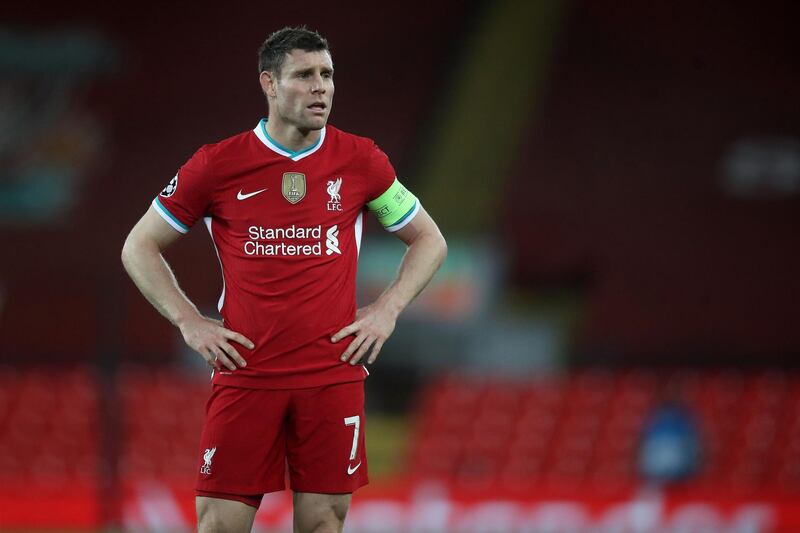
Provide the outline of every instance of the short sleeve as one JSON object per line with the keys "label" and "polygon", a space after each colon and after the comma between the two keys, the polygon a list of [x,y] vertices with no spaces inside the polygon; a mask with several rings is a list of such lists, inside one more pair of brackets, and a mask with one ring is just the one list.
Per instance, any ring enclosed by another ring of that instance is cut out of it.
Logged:
{"label": "short sleeve", "polygon": [[205,149],[201,148],[180,168],[178,172],[161,192],[153,201],[152,205],[167,223],[181,233],[185,233],[201,218],[206,214],[210,201],[212,182],[212,174],[208,155]]}
{"label": "short sleeve", "polygon": [[386,155],[374,144],[368,165],[369,189],[369,199],[367,206],[386,230],[393,232],[402,228],[412,220],[419,211],[420,207],[418,200],[396,177],[395,172]]}
{"label": "short sleeve", "polygon": [[389,188],[396,178],[396,173],[388,157],[375,143],[371,143],[367,158],[365,172],[368,179],[368,183],[367,200],[374,200]]}

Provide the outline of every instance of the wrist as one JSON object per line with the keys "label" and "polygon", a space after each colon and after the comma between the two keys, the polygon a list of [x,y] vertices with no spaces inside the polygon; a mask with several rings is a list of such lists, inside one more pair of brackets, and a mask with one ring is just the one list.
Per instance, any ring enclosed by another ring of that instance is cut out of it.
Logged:
{"label": "wrist", "polygon": [[377,304],[387,313],[394,319],[396,320],[405,307],[405,305],[403,305],[389,294],[384,294],[378,299]]}
{"label": "wrist", "polygon": [[186,310],[188,311],[177,316],[173,322],[181,331],[190,324],[194,323],[198,320],[202,319],[202,316],[195,310]]}

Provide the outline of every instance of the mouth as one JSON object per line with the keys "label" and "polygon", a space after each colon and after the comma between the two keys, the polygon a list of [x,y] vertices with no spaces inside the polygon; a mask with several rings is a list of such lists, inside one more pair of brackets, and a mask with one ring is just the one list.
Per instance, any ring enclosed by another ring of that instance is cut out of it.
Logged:
{"label": "mouth", "polygon": [[327,105],[323,102],[315,102],[308,106],[307,107],[307,108],[316,113],[324,114],[327,108]]}

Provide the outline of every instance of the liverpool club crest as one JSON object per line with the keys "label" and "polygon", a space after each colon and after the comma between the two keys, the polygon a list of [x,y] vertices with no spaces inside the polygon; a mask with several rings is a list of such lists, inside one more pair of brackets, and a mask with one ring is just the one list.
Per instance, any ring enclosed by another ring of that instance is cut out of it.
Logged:
{"label": "liverpool club crest", "polygon": [[291,203],[296,204],[304,198],[306,193],[306,184],[305,175],[301,173],[288,172],[283,174],[282,187],[282,193],[285,199]]}
{"label": "liverpool club crest", "polygon": [[327,181],[327,192],[330,196],[330,200],[327,204],[327,211],[342,211],[341,200],[341,196],[340,192],[342,183],[342,177],[338,177],[335,181],[331,180]]}

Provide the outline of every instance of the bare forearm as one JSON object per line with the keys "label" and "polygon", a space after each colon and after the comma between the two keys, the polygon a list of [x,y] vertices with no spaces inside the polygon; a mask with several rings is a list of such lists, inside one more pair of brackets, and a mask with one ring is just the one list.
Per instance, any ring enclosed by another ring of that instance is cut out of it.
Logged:
{"label": "bare forearm", "polygon": [[409,247],[401,263],[397,278],[376,302],[392,311],[397,316],[427,285],[446,257],[447,249],[445,241],[439,232],[420,236]]}
{"label": "bare forearm", "polygon": [[237,343],[249,349],[254,349],[254,343],[240,333],[227,329],[219,321],[202,316],[194,305],[181,290],[171,270],[161,254],[164,250],[179,238],[181,234],[170,226],[151,206],[129,233],[122,251],[122,262],[127,272],[145,297],[159,312],[179,328],[187,345],[200,354],[212,368],[234,371],[247,365],[246,361],[231,343]]}
{"label": "bare forearm", "polygon": [[425,287],[443,262],[447,252],[447,245],[437,226],[421,206],[416,216],[407,224],[394,233],[409,247],[401,263],[397,278],[383,294],[373,303],[356,311],[356,320],[333,335],[331,341],[335,343],[351,335],[356,335],[341,356],[341,361],[348,361],[352,365],[358,364],[370,349],[371,351],[366,360],[367,364],[374,363],[384,343],[393,332],[398,315]]}
{"label": "bare forearm", "polygon": [[194,305],[184,294],[179,287],[176,279],[169,266],[154,243],[127,241],[123,249],[122,262],[127,272],[144,296],[158,311],[175,325],[179,327],[187,320],[201,316]]}

